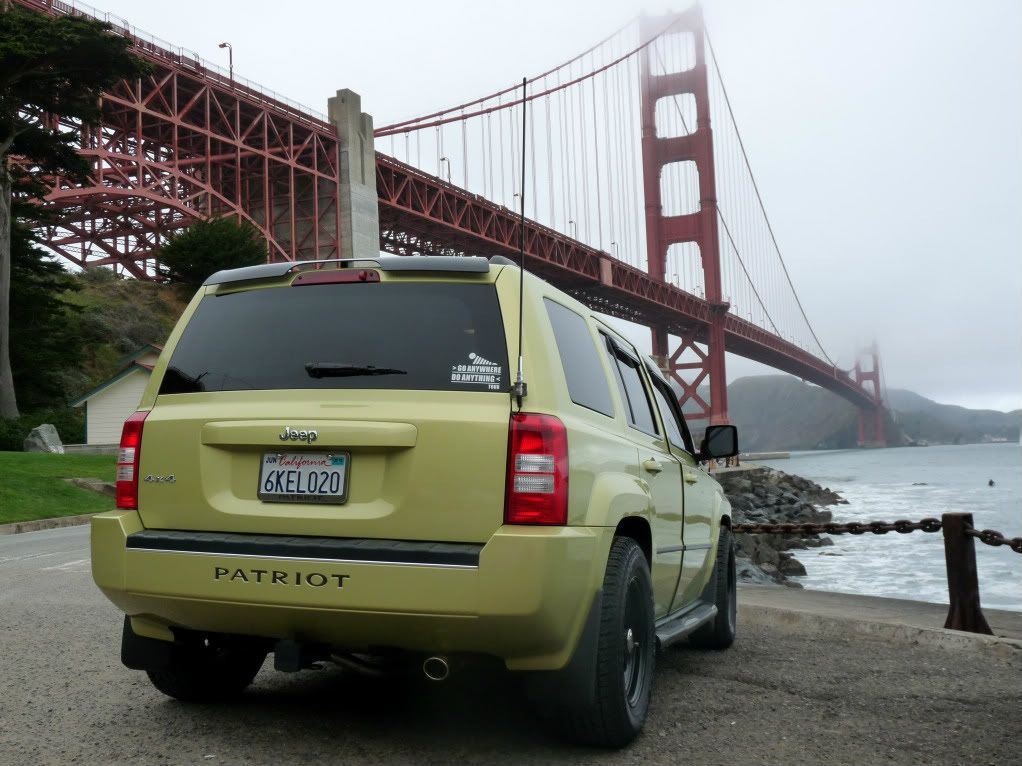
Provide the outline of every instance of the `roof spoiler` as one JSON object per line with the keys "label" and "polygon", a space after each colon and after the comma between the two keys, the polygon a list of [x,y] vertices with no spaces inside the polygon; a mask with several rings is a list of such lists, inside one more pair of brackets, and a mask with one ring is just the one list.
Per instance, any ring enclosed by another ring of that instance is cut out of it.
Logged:
{"label": "roof spoiler", "polygon": [[223,284],[253,280],[278,278],[288,274],[312,269],[329,264],[336,264],[337,268],[349,266],[371,264],[375,267],[387,272],[440,272],[487,273],[491,262],[485,258],[477,256],[402,256],[382,254],[374,258],[333,259],[295,262],[285,261],[219,271],[213,274],[204,281],[203,286]]}

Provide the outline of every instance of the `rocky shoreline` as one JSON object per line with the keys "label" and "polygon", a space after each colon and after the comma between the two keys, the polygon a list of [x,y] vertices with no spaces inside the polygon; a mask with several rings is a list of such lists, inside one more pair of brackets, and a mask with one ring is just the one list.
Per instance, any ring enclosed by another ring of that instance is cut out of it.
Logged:
{"label": "rocky shoreline", "polygon": [[[822,523],[832,521],[832,512],[820,508],[848,502],[833,491],[807,479],[763,466],[750,466],[744,470],[733,470],[715,475],[732,505],[734,523]],[[735,538],[739,581],[765,584],[778,583],[793,587],[803,587],[796,580],[788,579],[806,575],[805,567],[788,551],[834,545],[829,537],[819,535],[737,534]]]}

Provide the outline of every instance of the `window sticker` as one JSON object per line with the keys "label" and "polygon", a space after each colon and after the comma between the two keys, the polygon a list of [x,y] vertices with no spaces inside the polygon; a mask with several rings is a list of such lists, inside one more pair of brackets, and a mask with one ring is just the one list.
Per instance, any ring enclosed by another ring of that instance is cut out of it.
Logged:
{"label": "window sticker", "polygon": [[467,363],[452,364],[450,382],[455,383],[473,385],[484,385],[491,390],[499,390],[502,373],[501,366],[473,352],[469,354]]}

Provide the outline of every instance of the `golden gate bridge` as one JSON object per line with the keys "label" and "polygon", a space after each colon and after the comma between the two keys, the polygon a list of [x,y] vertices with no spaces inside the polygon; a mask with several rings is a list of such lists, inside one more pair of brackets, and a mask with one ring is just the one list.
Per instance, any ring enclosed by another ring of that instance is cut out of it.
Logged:
{"label": "golden gate bridge", "polygon": [[235,216],[255,225],[267,240],[270,260],[307,260],[349,257],[383,250],[398,254],[516,255],[521,231],[517,196],[522,165],[521,110],[527,107],[525,244],[527,267],[600,312],[651,328],[653,357],[681,384],[688,416],[714,423],[728,421],[724,350],[784,371],[839,394],[859,408],[859,444],[885,444],[882,387],[877,349],[862,351],[852,369],[840,369],[824,349],[799,299],[762,199],[700,9],[637,20],[558,66],[518,84],[451,107],[374,128],[356,93],[339,90],[325,116],[85,4],[52,0],[14,0],[20,5],[42,13],[87,15],[105,21],[154,67],[150,76],[120,83],[104,94],[99,125],[70,125],[58,115],[39,115],[57,129],[73,128],[81,134],[80,152],[92,164],[91,182],[83,185],[56,178],[46,204],[61,210],[60,222],[40,229],[49,250],[80,268],[108,266],[137,278],[156,278],[160,244],[175,231],[209,216]]}

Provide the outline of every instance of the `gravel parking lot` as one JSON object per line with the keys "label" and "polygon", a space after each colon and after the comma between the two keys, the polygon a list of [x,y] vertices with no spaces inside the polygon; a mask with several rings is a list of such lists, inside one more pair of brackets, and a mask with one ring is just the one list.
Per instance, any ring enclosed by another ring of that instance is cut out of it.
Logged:
{"label": "gravel parking lot", "polygon": [[0,538],[0,764],[129,763],[280,764],[502,763],[873,764],[1019,764],[1016,736],[1022,723],[1022,656],[996,657],[849,636],[807,640],[778,629],[742,629],[737,645],[725,653],[703,653],[680,646],[660,656],[652,714],[644,734],[628,749],[610,752],[564,745],[537,725],[511,677],[489,670],[458,674],[445,684],[378,682],[333,669],[284,676],[265,668],[241,702],[226,706],[188,706],[163,698],[140,673],[124,669],[118,662],[120,615],[93,587],[89,573],[86,526]]}

